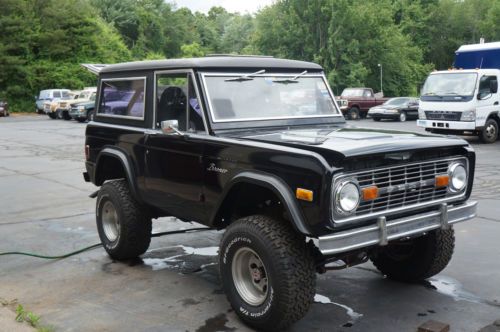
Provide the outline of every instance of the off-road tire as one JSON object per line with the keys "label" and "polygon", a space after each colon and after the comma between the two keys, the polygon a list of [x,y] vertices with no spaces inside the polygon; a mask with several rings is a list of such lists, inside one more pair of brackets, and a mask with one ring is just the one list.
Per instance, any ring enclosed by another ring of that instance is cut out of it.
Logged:
{"label": "off-road tire", "polygon": [[[102,243],[109,256],[117,260],[125,260],[134,258],[144,253],[148,248],[150,244],[152,227],[151,218],[143,207],[135,200],[130,191],[126,179],[108,181],[104,183],[98,193],[96,204],[96,218],[98,233]],[[112,203],[117,215],[119,223],[118,227],[118,237],[114,240],[110,240],[106,235],[103,224],[103,207],[107,201]]]}
{"label": "off-road tire", "polygon": [[53,119],[57,119],[57,114],[54,112],[49,112],[48,114],[49,118]]}
{"label": "off-road tire", "polygon": [[[390,279],[407,282],[417,282],[431,277],[439,273],[447,266],[453,255],[455,238],[454,235],[454,230],[451,228],[447,230],[438,230],[432,231],[423,236],[407,241],[394,244],[390,244],[386,247],[382,247],[371,259],[376,268]],[[399,257],[395,257],[395,250],[403,248],[401,245],[408,245],[407,249],[410,253],[403,254],[399,253]]]}
{"label": "off-road tire", "polygon": [[[293,230],[288,222],[262,215],[254,215],[239,219],[230,225],[222,238],[219,251],[219,263],[221,279],[227,297],[233,308],[242,321],[258,330],[275,331],[282,330],[302,318],[307,312],[314,299],[316,278],[314,260],[303,236]],[[252,306],[241,297],[236,288],[233,276],[233,259],[236,253],[243,248],[251,248],[261,259],[268,277],[268,290],[264,300],[260,305]]]}
{"label": "off-road tire", "polygon": [[479,134],[479,137],[482,142],[488,144],[493,143],[498,139],[499,131],[498,123],[493,119],[488,119],[485,124],[483,128]]}
{"label": "off-road tire", "polygon": [[360,120],[360,111],[358,107],[353,107],[349,109],[347,115],[348,113],[348,119],[353,120]]}

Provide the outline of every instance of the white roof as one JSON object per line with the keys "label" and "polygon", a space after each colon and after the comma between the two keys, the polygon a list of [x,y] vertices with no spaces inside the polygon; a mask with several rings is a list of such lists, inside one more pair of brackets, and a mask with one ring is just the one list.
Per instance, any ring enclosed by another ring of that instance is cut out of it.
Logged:
{"label": "white roof", "polygon": [[491,42],[489,43],[464,45],[460,46],[456,53],[463,52],[469,52],[483,50],[500,49],[500,42]]}

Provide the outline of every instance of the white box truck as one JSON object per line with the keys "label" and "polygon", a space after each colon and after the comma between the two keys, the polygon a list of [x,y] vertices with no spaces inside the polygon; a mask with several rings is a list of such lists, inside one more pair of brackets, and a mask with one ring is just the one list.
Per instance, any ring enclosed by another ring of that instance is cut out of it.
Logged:
{"label": "white box truck", "polygon": [[500,95],[498,91],[498,79],[500,75],[500,42],[461,46],[456,52],[454,68],[449,70],[432,72],[426,80],[421,92],[419,108],[419,119],[416,124],[431,132],[436,133],[465,135],[478,135],[481,140],[486,143],[492,143],[497,140],[500,126]]}

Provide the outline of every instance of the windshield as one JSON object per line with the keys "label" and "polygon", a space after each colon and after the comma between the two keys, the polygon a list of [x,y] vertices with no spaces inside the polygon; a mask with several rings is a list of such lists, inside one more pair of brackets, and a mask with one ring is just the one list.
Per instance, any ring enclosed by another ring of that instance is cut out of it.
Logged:
{"label": "windshield", "polygon": [[405,104],[409,102],[409,98],[393,98],[388,100],[383,104],[385,105],[400,106]]}
{"label": "windshield", "polygon": [[363,95],[364,89],[344,89],[341,95],[343,97],[362,97]]}
{"label": "windshield", "polygon": [[82,92],[79,96],[79,99],[88,99],[90,95],[91,92],[87,91]]}
{"label": "windshield", "polygon": [[273,75],[265,76],[219,75],[206,74],[204,77],[212,115],[215,122],[262,120],[321,117],[338,115],[326,84],[322,76],[296,76]]}
{"label": "windshield", "polygon": [[422,96],[450,96],[454,95],[461,96],[472,96],[474,93],[477,77],[477,73],[444,73],[438,74],[429,75],[422,89]]}

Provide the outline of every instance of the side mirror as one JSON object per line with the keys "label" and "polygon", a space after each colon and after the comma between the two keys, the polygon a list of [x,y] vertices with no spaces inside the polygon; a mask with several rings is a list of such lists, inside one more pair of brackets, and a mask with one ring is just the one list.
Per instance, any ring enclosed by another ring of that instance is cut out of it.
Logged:
{"label": "side mirror", "polygon": [[489,83],[490,93],[497,93],[498,89],[498,81],[496,80],[491,80]]}
{"label": "side mirror", "polygon": [[161,129],[163,133],[168,134],[174,134],[183,135],[183,133],[178,130],[179,125],[178,124],[178,120],[164,120],[166,121],[161,121]]}

